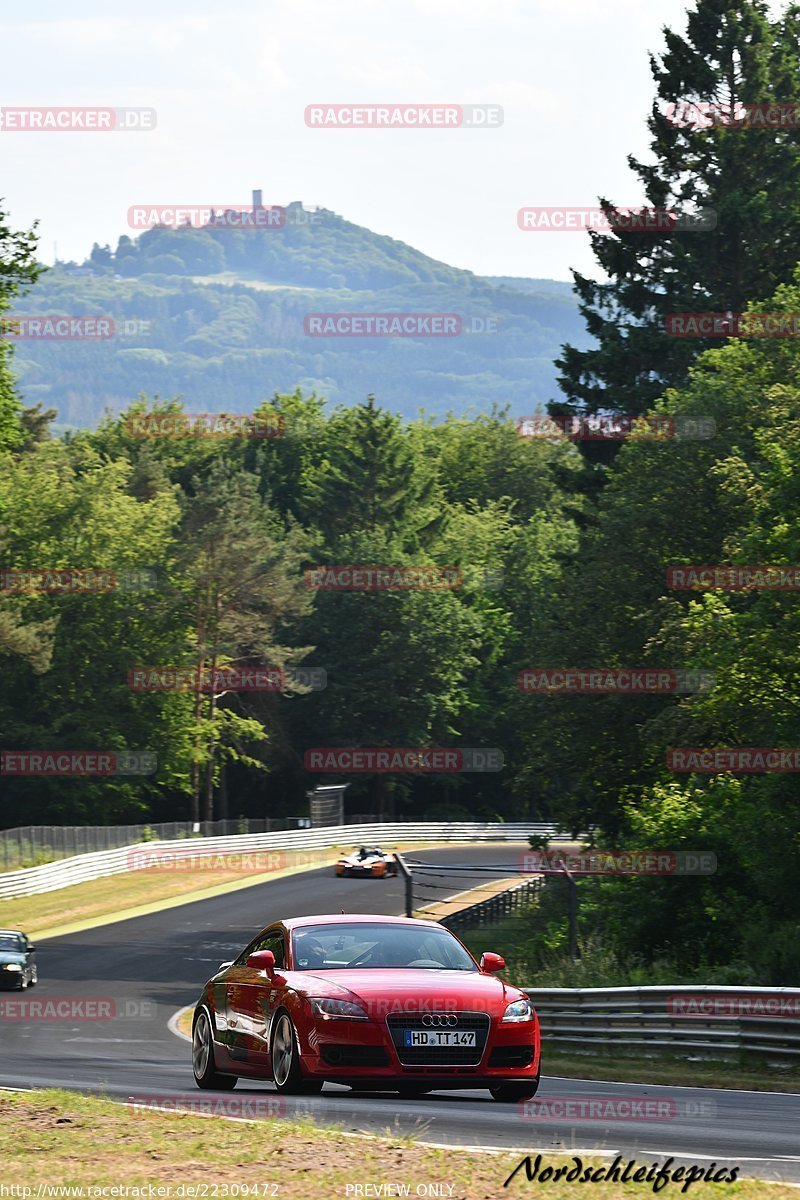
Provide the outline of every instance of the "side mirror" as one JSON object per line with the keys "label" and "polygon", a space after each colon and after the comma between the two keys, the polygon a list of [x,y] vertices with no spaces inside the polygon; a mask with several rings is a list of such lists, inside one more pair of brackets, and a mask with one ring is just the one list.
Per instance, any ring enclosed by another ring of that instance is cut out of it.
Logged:
{"label": "side mirror", "polygon": [[248,956],[246,963],[246,967],[260,971],[265,971],[271,978],[274,974],[275,962],[274,953],[268,949],[262,951],[258,951]]}
{"label": "side mirror", "polygon": [[504,958],[496,953],[487,952],[482,955],[480,961],[480,967],[482,971],[489,973],[496,973],[504,969],[506,965]]}

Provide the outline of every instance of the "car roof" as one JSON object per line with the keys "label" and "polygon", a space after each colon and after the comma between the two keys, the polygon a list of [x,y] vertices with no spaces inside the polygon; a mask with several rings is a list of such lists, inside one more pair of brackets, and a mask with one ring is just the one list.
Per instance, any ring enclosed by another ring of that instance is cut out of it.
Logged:
{"label": "car roof", "polygon": [[0,929],[0,936],[7,935],[21,936],[24,937],[25,935],[20,930],[6,929]]}
{"label": "car roof", "polygon": [[437,922],[410,918],[371,914],[350,913],[346,914],[319,915],[306,917],[285,919],[280,922],[287,930],[292,930],[300,927],[327,924],[377,923],[407,926],[411,925],[429,928]]}

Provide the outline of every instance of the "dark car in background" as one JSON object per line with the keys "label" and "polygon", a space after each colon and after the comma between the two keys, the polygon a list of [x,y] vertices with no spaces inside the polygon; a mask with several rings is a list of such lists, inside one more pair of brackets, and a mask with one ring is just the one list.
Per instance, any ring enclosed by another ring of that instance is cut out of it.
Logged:
{"label": "dark car in background", "polygon": [[38,979],[34,945],[23,932],[15,930],[0,930],[0,987],[21,990],[36,984]]}

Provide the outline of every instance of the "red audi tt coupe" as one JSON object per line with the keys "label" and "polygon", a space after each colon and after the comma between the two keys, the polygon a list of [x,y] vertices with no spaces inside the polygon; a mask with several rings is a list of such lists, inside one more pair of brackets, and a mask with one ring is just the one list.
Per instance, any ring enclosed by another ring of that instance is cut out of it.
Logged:
{"label": "red audi tt coupe", "polygon": [[540,1037],[537,1017],[526,994],[495,977],[505,964],[500,955],[485,953],[478,964],[456,936],[437,923],[401,918],[350,915],[313,917],[277,922],[264,929],[233,963],[224,963],[203,989],[194,1011],[192,1048],[193,1072],[199,1088],[232,1089],[238,1078],[273,1079],[279,1092],[316,1093],[327,1080],[356,1088],[393,1090],[411,1098],[438,1089],[488,1088],[495,1099],[504,1103],[534,1097],[540,1078]]}

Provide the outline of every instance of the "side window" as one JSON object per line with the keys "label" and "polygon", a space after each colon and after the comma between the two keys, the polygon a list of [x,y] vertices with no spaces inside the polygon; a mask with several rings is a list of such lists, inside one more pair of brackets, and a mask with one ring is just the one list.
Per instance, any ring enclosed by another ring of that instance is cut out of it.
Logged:
{"label": "side window", "polygon": [[273,929],[267,931],[254,940],[237,959],[235,965],[240,966],[245,964],[249,955],[262,950],[271,950],[274,955],[276,968],[283,968],[285,964],[284,938],[280,932]]}
{"label": "side window", "polygon": [[276,969],[282,969],[285,965],[284,937],[279,932],[263,940],[265,944],[260,946],[259,949],[268,949],[272,951],[274,955]]}

